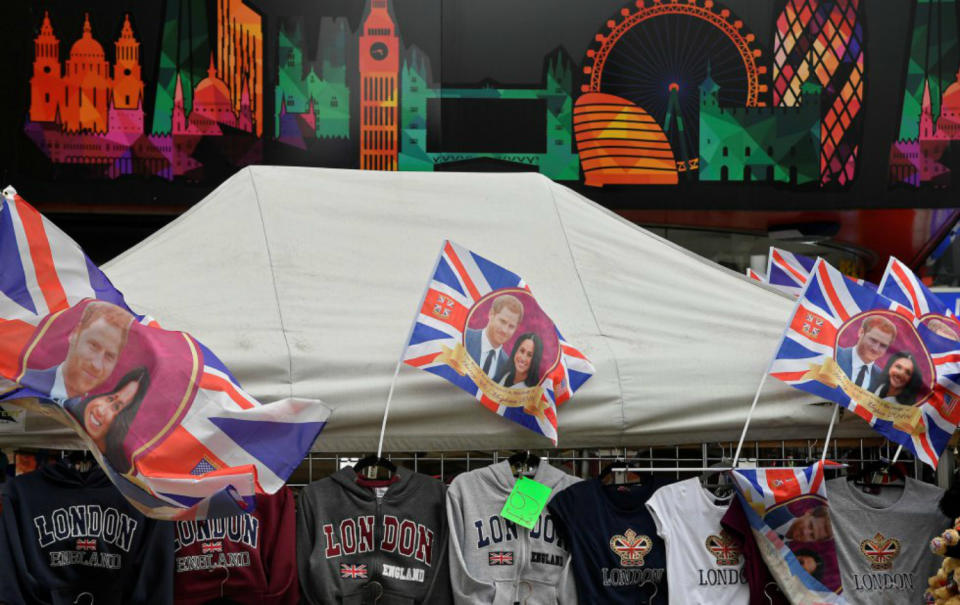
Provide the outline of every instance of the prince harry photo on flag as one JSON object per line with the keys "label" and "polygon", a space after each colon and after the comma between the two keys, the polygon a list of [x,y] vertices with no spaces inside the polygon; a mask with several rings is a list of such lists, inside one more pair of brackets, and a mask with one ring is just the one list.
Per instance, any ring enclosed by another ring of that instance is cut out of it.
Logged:
{"label": "prince harry photo on flag", "polygon": [[858,331],[858,339],[855,346],[837,349],[836,361],[841,370],[856,384],[872,392],[876,389],[883,378],[883,369],[875,363],[886,354],[891,344],[897,339],[897,328],[889,319],[878,315],[872,315],[863,320]]}
{"label": "prince harry photo on flag", "polygon": [[126,344],[129,330],[134,318],[125,310],[108,302],[91,301],[84,309],[78,323],[68,336],[68,348],[65,359],[61,364],[43,370],[27,369],[18,380],[21,385],[37,392],[49,394],[49,399],[61,403],[67,400],[85,396],[101,385],[112,373]]}
{"label": "prince harry photo on flag", "polygon": [[524,307],[518,298],[509,294],[504,294],[495,298],[489,311],[487,324],[482,329],[465,329],[465,347],[469,355],[493,381],[499,381],[509,366],[509,354],[503,351],[503,345],[510,340],[523,319]]}

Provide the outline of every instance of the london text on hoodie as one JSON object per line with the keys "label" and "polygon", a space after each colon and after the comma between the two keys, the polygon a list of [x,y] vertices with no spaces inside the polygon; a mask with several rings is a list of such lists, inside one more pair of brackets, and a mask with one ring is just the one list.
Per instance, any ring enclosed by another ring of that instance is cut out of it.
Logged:
{"label": "london text on hoodie", "polygon": [[4,496],[0,538],[0,601],[16,605],[82,605],[159,604],[172,602],[173,524],[146,518],[129,504],[97,466],[85,473],[59,462],[13,479]]}
{"label": "london text on hoodie", "polygon": [[297,516],[297,557],[302,597],[309,604],[380,605],[446,604],[451,602],[447,556],[447,527],[444,506],[445,487],[441,481],[399,467],[394,475],[394,482],[385,487],[369,487],[359,484],[354,468],[345,468],[330,476],[310,484],[300,494]]}
{"label": "london text on hoodie", "polygon": [[239,604],[295,605],[299,600],[299,586],[297,578],[295,539],[296,527],[293,495],[289,488],[284,487],[275,494],[257,494],[254,512],[225,518],[176,522],[175,581],[175,604],[180,605],[200,605],[222,597]]}
{"label": "london text on hoodie", "polygon": [[[577,603],[576,592],[570,566],[570,557],[557,531],[552,515],[545,508],[532,530],[502,519],[500,512],[516,481],[507,461],[458,475],[449,488],[447,510],[450,526],[450,563],[455,602],[459,604],[480,604],[511,605],[518,602],[527,605],[545,605]],[[542,461],[532,479],[551,488],[551,496],[580,480]]]}

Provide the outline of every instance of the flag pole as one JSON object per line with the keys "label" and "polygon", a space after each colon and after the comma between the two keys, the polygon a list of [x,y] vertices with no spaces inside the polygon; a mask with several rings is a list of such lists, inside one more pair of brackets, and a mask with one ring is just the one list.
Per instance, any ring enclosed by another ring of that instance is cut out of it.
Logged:
{"label": "flag pole", "polygon": [[381,429],[378,442],[377,457],[378,459],[382,457],[382,452],[386,426],[391,402],[399,372],[413,331],[418,317],[422,308],[432,280],[439,266],[446,245],[449,240],[445,239],[437,256],[432,270],[427,279],[421,295],[408,331],[403,341],[402,348],[389,389],[382,420]]}
{"label": "flag pole", "polygon": [[[403,359],[403,355],[402,353],[397,363],[388,394],[382,421],[377,452],[377,459],[381,458],[386,425],[390,406],[395,386]],[[406,350],[406,346],[404,346],[404,351]],[[410,339],[408,335],[408,339],[405,343]]]}
{"label": "flag pole", "polygon": [[828,449],[829,443],[836,420],[837,420],[840,408],[839,404],[835,404],[833,411],[825,440],[823,452],[821,458],[821,463],[825,462],[828,453]]}
{"label": "flag pole", "polygon": [[751,406],[744,424],[742,432],[731,466],[736,469],[742,448],[752,416],[758,403],[759,396],[761,392],[769,371],[765,371],[757,389]]}
{"label": "flag pole", "polygon": [[895,465],[902,451],[903,447],[902,445],[899,445],[891,461],[890,462],[890,466]]}
{"label": "flag pole", "polygon": [[[764,373],[756,392],[745,422],[732,464],[732,468],[737,468],[738,461],[751,419],[757,405],[759,397],[768,374],[771,372],[778,353],[786,335],[790,327],[790,323],[805,296],[808,289],[813,280],[812,277],[816,272],[819,263],[824,262],[822,258],[818,258],[810,272],[802,290],[798,296],[789,315],[785,326],[783,330]],[[768,280],[769,278],[769,263],[772,258],[772,246],[768,260]]]}

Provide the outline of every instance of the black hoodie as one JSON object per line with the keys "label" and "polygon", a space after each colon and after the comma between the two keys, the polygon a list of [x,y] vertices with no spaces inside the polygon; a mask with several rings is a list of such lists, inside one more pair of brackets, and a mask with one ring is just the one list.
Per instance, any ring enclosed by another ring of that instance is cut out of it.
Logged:
{"label": "black hoodie", "polygon": [[173,591],[173,524],[146,518],[129,504],[97,466],[84,473],[59,462],[12,479],[4,495],[0,536],[0,603],[51,605],[103,605],[172,603]]}
{"label": "black hoodie", "polygon": [[447,551],[447,529],[445,509],[445,486],[438,480],[399,467],[395,475],[396,481],[387,487],[366,487],[358,484],[355,471],[349,467],[309,485],[301,492],[297,514],[297,555],[302,597],[309,604],[379,605],[452,604]]}

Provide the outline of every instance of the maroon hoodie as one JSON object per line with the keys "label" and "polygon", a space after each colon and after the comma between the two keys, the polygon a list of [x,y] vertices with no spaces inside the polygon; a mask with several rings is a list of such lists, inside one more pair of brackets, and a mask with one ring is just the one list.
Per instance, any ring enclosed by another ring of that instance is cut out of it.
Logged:
{"label": "maroon hoodie", "polygon": [[288,487],[284,487],[274,495],[257,495],[254,513],[219,519],[176,522],[174,602],[181,605],[201,605],[222,597],[228,602],[244,604],[296,604],[299,600],[295,542],[296,536],[296,521],[293,497]]}

